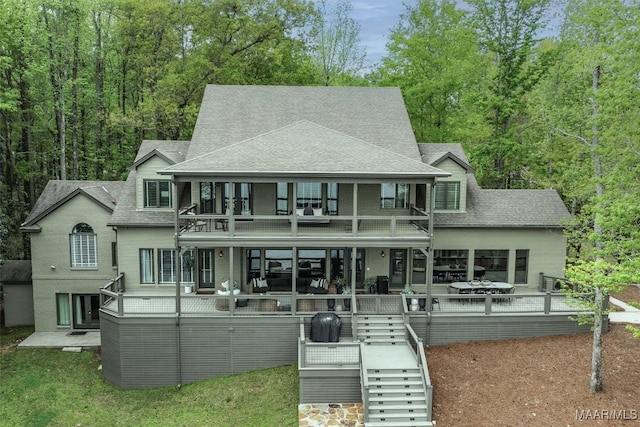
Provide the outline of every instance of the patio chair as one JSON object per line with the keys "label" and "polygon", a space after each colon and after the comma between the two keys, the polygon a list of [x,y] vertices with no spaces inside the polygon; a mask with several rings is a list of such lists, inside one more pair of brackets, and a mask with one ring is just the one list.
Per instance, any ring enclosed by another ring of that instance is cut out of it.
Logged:
{"label": "patio chair", "polygon": [[440,305],[439,299],[437,298],[432,298],[431,301],[431,305],[432,311],[435,304],[436,306],[437,304],[439,312],[441,310]]}

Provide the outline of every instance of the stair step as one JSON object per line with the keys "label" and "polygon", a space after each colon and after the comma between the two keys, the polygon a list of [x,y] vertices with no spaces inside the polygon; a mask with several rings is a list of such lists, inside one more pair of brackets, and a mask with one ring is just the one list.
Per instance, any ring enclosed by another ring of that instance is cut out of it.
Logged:
{"label": "stair step", "polygon": [[367,370],[367,374],[370,375],[378,374],[383,375],[391,374],[400,375],[411,375],[416,374],[420,376],[421,372],[419,368],[369,368]]}
{"label": "stair step", "polygon": [[382,389],[380,388],[370,389],[369,392],[370,398],[380,398],[385,397],[389,395],[404,396],[413,398],[420,397],[424,398],[424,389],[421,387],[415,387],[411,388],[386,388]]}
{"label": "stair step", "polygon": [[403,338],[405,337],[399,338],[383,338],[359,337],[365,339],[365,344],[383,344],[396,345],[400,343],[404,344],[407,341]]}
{"label": "stair step", "polygon": [[395,414],[391,413],[392,414],[369,414],[370,421],[390,421],[394,422],[391,425],[397,426],[399,421],[400,422],[428,421],[426,414],[422,415],[417,414],[414,416],[410,414],[406,414],[402,413]]}
{"label": "stair step", "polygon": [[395,403],[393,404],[369,404],[369,414],[376,412],[377,413],[385,412],[383,413],[394,413],[398,411],[405,411],[403,412],[411,415],[416,414],[420,415],[425,414],[426,416],[426,405],[422,404]]}
{"label": "stair step", "polygon": [[373,377],[381,379],[382,378],[386,378],[409,379],[409,378],[413,379],[417,378],[421,379],[421,374],[419,371],[413,372],[372,372],[369,370],[366,374],[368,378],[373,378]]}
{"label": "stair step", "polygon": [[433,422],[429,421],[409,421],[405,422],[401,421],[370,421],[365,423],[365,427],[434,427]]}
{"label": "stair step", "polygon": [[376,392],[383,387],[392,387],[405,388],[405,389],[413,387],[422,387],[422,381],[397,381],[389,380],[387,381],[369,381],[369,385],[372,390]]}

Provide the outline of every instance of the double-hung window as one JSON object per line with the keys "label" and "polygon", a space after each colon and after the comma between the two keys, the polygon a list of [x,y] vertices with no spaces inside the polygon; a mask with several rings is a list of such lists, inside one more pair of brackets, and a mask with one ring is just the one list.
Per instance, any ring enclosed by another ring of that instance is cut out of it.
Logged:
{"label": "double-hung window", "polygon": [[409,208],[409,184],[383,183],[381,186],[381,208],[385,209],[392,208]]}
{"label": "double-hung window", "polygon": [[436,183],[435,191],[435,209],[440,210],[460,210],[460,182],[451,182],[443,181]]}
{"label": "double-hung window", "polygon": [[155,282],[154,277],[154,264],[153,259],[154,249],[142,248],[139,250],[140,268],[140,284],[152,284]]}
{"label": "double-hung window", "polygon": [[70,249],[71,267],[80,268],[98,268],[97,245],[97,237],[92,228],[92,227],[85,223],[79,223],[74,227],[70,236]]}
{"label": "double-hung window", "polygon": [[322,184],[318,182],[301,182],[297,184],[297,195],[296,208],[306,208],[304,207],[321,208],[322,206]]}
{"label": "double-hung window", "polygon": [[159,283],[163,284],[176,282],[175,261],[175,250],[171,249],[158,249],[158,265]]}
{"label": "double-hung window", "polygon": [[172,201],[171,180],[144,180],[144,208],[172,208]]}

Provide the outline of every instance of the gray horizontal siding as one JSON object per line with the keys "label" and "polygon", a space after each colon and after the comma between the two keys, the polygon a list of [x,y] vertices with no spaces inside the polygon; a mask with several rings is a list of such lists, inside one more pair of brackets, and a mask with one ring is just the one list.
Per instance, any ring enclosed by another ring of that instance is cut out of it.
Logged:
{"label": "gray horizontal siding", "polygon": [[[176,318],[170,317],[117,318],[101,311],[103,375],[105,381],[122,388],[144,388],[182,384],[254,370],[293,364],[297,363],[297,344],[300,318],[294,316],[269,316],[184,318],[180,319],[180,342],[181,378],[178,371],[178,363]],[[493,340],[590,332],[589,325],[580,326],[566,315],[522,315],[410,316],[410,323],[417,335],[428,345],[484,340]],[[361,402],[359,370],[352,368],[319,369],[305,368],[300,371],[300,398],[302,403],[338,403]],[[351,319],[343,315],[341,334],[342,338],[351,337]],[[309,334],[309,319],[305,317],[305,332]]]}
{"label": "gray horizontal siding", "polygon": [[429,345],[434,345],[460,342],[525,338],[540,336],[572,334],[590,332],[590,325],[580,325],[566,316],[568,315],[508,316],[432,316],[428,329],[429,336],[425,343]]}
{"label": "gray horizontal siding", "polygon": [[299,391],[301,404],[334,403],[362,403],[360,373],[359,369],[352,369],[305,369],[299,371]]}

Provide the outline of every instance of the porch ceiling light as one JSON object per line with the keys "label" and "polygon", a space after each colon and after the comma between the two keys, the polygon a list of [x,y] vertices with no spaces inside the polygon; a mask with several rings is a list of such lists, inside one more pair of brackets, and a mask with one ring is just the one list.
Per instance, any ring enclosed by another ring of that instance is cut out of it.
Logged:
{"label": "porch ceiling light", "polygon": [[380,254],[380,255],[383,259],[386,255],[385,251],[383,249]]}
{"label": "porch ceiling light", "polygon": [[224,254],[222,250],[220,250],[218,255],[221,259],[222,258]]}

